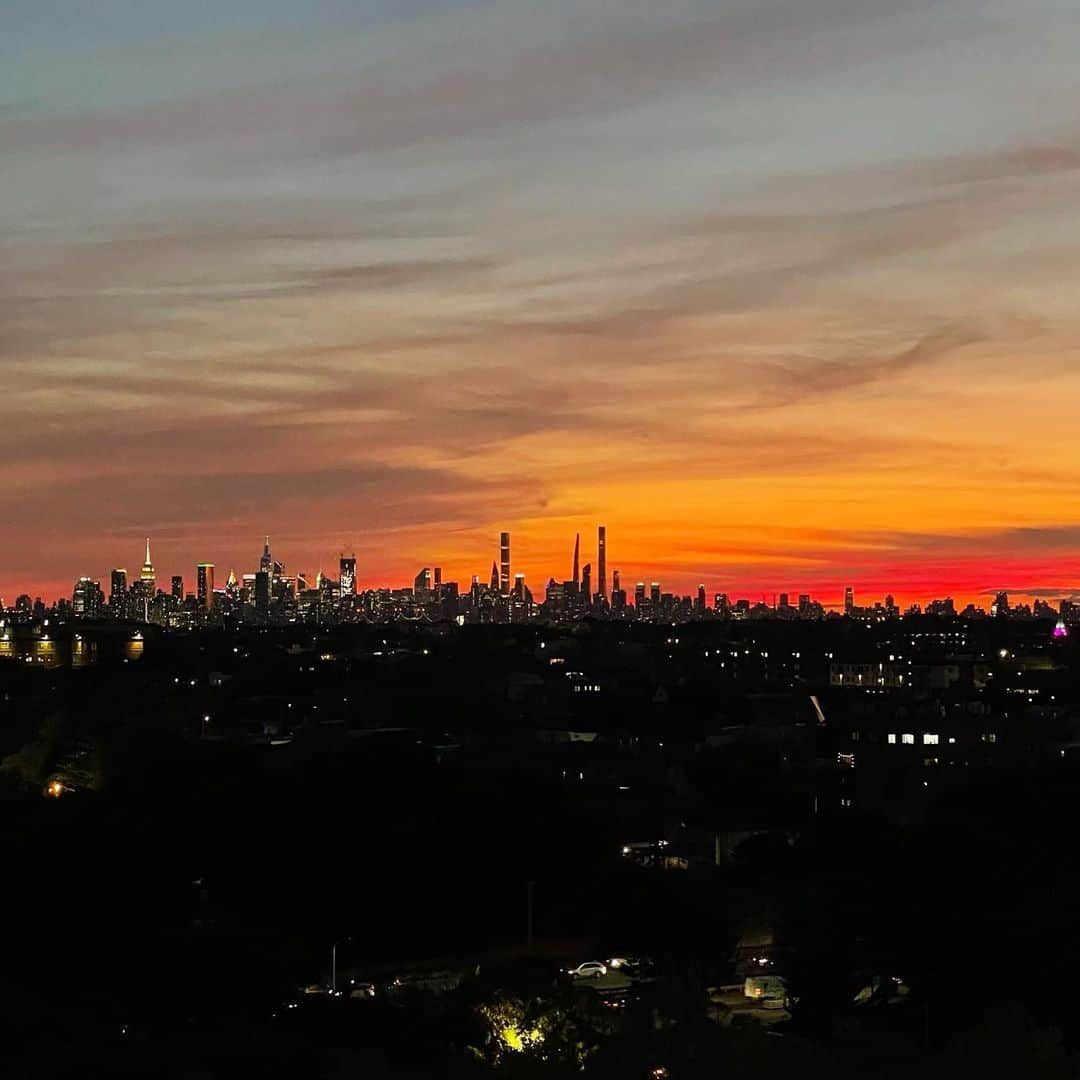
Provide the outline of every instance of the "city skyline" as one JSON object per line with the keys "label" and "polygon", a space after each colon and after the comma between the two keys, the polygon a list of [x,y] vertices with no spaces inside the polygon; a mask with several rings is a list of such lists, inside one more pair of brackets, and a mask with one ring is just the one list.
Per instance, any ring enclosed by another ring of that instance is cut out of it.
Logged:
{"label": "city skyline", "polygon": [[57,18],[50,5],[11,0],[0,45],[0,134],[4,147],[0,361],[0,557],[4,591],[58,596],[81,573],[105,574],[150,532],[166,566],[243,563],[252,538],[268,530],[311,573],[341,550],[357,550],[361,581],[406,581],[427,561],[488,576],[491,536],[509,528],[531,581],[564,562],[565,537],[607,523],[624,581],[658,578],[691,593],[700,581],[749,595],[800,588],[838,598],[846,585],[905,598],[1080,588],[1080,460],[1072,431],[1080,387],[1080,227],[1077,18],[1066,0],[1033,0],[1019,16],[1007,0],[605,3],[340,0],[194,5],[104,0]]}
{"label": "city skyline", "polygon": [[[66,583],[58,583],[56,594],[0,587],[0,600],[10,606],[16,596],[25,595],[50,603],[71,598],[72,582],[95,580],[105,585],[124,574],[128,585],[140,580],[163,592],[176,592],[177,581],[181,579],[184,593],[204,598],[215,591],[215,569],[219,570],[220,592],[228,575],[252,576],[256,570],[270,571],[278,564],[289,578],[302,574],[311,586],[320,575],[335,581],[344,572],[349,592],[410,588],[419,568],[466,590],[472,578],[487,582],[481,561],[470,568],[460,569],[437,559],[420,558],[395,577],[380,578],[364,573],[363,557],[352,550],[341,550],[314,567],[282,556],[279,548],[271,555],[271,534],[262,535],[262,552],[235,560],[194,560],[179,566],[151,554],[151,537],[144,538],[144,562],[132,574],[121,561],[100,572],[79,571]],[[804,579],[787,580],[768,588],[741,588],[714,575],[701,575],[692,586],[688,577],[678,580],[657,575],[636,573],[632,562],[614,560],[610,565],[611,585],[605,588],[600,568],[592,579],[591,593],[608,599],[620,581],[632,604],[635,586],[644,584],[647,590],[656,584],[676,596],[694,597],[703,589],[710,607],[717,593],[774,607],[782,596],[809,595],[827,610],[846,611],[852,606],[872,605],[892,596],[900,607],[948,599],[955,600],[958,609],[972,605],[990,610],[995,597],[1006,592],[1012,600],[1029,604],[1041,600],[1080,600],[1080,589],[1057,588],[1047,585],[1020,589],[999,583],[972,593],[948,590],[909,595],[887,583],[875,590],[851,581],[831,587],[813,587]],[[603,568],[606,560],[607,525],[592,525],[594,540],[582,547],[580,531],[575,533],[562,567],[555,564],[540,570],[525,544],[525,569],[515,556],[522,548],[512,531],[500,530],[492,545],[492,576],[504,596],[512,592],[515,578],[522,576],[530,589],[540,593],[549,581],[579,583],[583,563],[585,580],[592,574],[592,560]]]}

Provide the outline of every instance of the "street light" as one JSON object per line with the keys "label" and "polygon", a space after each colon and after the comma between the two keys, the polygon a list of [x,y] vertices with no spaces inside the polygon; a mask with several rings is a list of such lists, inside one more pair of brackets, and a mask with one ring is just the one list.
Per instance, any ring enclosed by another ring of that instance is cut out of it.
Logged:
{"label": "street light", "polygon": [[347,943],[352,940],[350,936],[346,936],[334,942],[332,946],[331,957],[332,963],[331,972],[331,987],[332,995],[336,995],[336,957],[338,946],[341,944]]}

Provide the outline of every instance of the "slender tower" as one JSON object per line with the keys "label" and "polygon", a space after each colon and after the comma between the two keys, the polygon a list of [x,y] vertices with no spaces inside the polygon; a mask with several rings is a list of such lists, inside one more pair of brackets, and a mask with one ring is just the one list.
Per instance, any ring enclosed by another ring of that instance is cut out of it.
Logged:
{"label": "slender tower", "polygon": [[511,584],[511,577],[510,532],[500,532],[500,578],[499,583],[501,595],[507,596],[510,594]]}
{"label": "slender tower", "polygon": [[580,585],[580,532],[575,537],[575,541],[573,557],[573,567],[572,578],[576,590]]}
{"label": "slender tower", "polygon": [[606,527],[601,524],[598,528],[598,595],[606,601],[607,597],[606,554]]}
{"label": "slender tower", "polygon": [[145,590],[152,598],[155,584],[155,571],[151,560],[150,543],[150,538],[147,536],[146,541],[145,560],[140,572],[140,581],[144,583]]}

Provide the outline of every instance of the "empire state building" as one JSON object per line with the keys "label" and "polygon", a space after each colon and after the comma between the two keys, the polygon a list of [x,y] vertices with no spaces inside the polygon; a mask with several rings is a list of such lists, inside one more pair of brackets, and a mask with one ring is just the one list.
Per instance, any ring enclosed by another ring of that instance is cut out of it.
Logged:
{"label": "empire state building", "polygon": [[151,561],[150,542],[149,537],[146,537],[146,546],[145,559],[140,572],[140,581],[143,583],[145,591],[152,597],[154,593],[155,583],[155,571]]}

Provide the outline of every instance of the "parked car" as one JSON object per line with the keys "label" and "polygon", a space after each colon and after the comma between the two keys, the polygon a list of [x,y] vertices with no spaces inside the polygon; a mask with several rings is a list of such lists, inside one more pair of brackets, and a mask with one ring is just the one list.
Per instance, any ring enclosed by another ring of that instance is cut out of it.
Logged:
{"label": "parked car", "polygon": [[574,968],[569,969],[565,972],[574,979],[583,979],[598,978],[607,974],[608,968],[606,964],[598,961],[590,961],[581,964]]}

